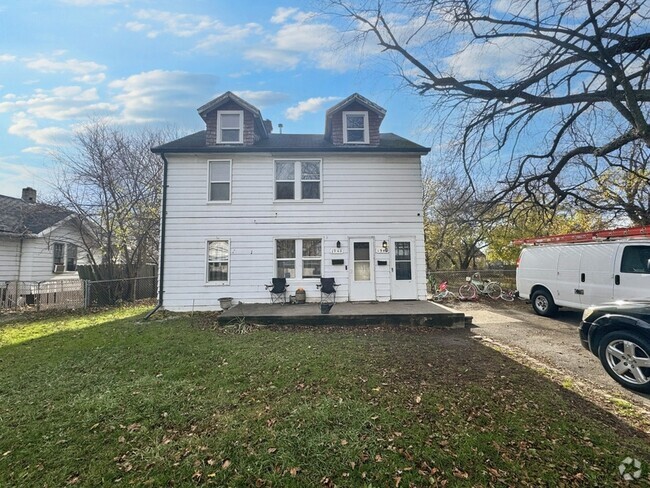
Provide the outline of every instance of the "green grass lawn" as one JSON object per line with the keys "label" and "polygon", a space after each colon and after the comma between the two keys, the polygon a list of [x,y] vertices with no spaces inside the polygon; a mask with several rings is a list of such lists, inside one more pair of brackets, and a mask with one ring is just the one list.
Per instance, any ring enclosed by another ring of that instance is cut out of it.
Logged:
{"label": "green grass lawn", "polygon": [[643,483],[649,479],[650,443],[647,437],[582,398],[471,339],[468,331],[413,328],[266,328],[239,335],[214,325],[209,318],[171,317],[142,323],[143,308],[35,319],[21,318],[0,324],[0,486],[93,486],[115,483],[140,486],[211,484],[223,486],[422,486],[435,485],[586,486],[624,484],[616,468],[627,455],[643,461]]}

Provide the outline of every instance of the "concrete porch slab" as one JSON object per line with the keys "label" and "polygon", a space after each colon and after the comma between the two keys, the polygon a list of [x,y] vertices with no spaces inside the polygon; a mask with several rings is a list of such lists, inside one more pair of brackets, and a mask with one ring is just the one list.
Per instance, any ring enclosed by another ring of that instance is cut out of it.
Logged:
{"label": "concrete porch slab", "polygon": [[331,309],[329,314],[321,314],[320,307],[318,303],[274,305],[268,304],[246,304],[240,303],[222,313],[221,319],[225,321],[241,318],[254,323],[270,325],[413,325],[440,327],[465,327],[468,322],[464,314],[424,301],[392,301],[388,302],[353,303],[349,302],[336,303]]}

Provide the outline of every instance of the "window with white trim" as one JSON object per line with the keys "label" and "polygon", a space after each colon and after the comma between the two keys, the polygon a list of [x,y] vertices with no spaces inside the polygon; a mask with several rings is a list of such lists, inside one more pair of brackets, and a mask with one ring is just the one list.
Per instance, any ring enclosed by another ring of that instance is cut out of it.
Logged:
{"label": "window with white trim", "polygon": [[208,193],[208,200],[212,202],[229,202],[231,198],[231,160],[222,160],[220,161],[208,161],[209,184]]}
{"label": "window with white trim", "polygon": [[275,200],[295,200],[312,201],[321,199],[321,160],[275,160]]}
{"label": "window with white trim", "polygon": [[76,271],[77,265],[77,259],[78,249],[76,245],[69,242],[66,246],[66,271]]}
{"label": "window with white trim", "polygon": [[230,110],[228,111],[217,111],[217,143],[228,144],[243,143],[243,125],[244,115],[243,111]]}
{"label": "window with white trim", "polygon": [[276,239],[276,277],[283,278],[295,278],[299,279],[318,278],[322,276],[322,239]]}
{"label": "window with white trim", "polygon": [[343,135],[344,143],[353,144],[369,144],[368,112],[363,111],[357,112],[349,111],[343,111]]}
{"label": "window with white trim", "polygon": [[213,240],[207,242],[207,282],[218,284],[228,284],[229,278],[229,240]]}
{"label": "window with white trim", "polygon": [[53,265],[55,266],[59,265],[63,266],[65,259],[65,244],[57,242],[53,244]]}

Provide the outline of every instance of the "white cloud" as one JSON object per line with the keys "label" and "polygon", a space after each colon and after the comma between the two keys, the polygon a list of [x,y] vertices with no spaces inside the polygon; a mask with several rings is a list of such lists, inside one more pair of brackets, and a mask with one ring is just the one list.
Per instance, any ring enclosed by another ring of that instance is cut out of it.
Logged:
{"label": "white cloud", "polygon": [[150,28],[152,27],[148,24],[145,24],[140,22],[134,21],[130,21],[125,24],[125,28],[128,30],[135,32],[140,32]]}
{"label": "white cloud", "polygon": [[461,77],[478,77],[493,74],[504,78],[514,75],[527,65],[527,61],[536,47],[533,42],[522,39],[515,41],[503,37],[486,44],[471,44],[460,49],[453,55],[443,59],[447,64],[454,75]]}
{"label": "white cloud", "polygon": [[52,150],[45,147],[39,146],[31,146],[21,150],[22,153],[33,154],[41,155],[46,156],[51,156]]}
{"label": "white cloud", "polygon": [[18,197],[18,199],[21,195],[21,189],[30,186],[35,188],[41,185],[36,184],[39,173],[36,168],[28,166],[22,162],[15,162],[17,158],[0,158],[0,181],[2,181],[2,194]]}
{"label": "white cloud", "polygon": [[89,84],[98,84],[102,82],[106,79],[106,75],[103,73],[96,73],[94,74],[86,74],[81,76],[73,77],[73,80]]}
{"label": "white cloud", "polygon": [[[135,27],[142,31],[152,24],[157,24],[157,27],[151,27],[146,36],[153,38],[162,33],[167,33],[177,37],[190,37],[202,32],[223,27],[218,21],[206,15],[186,14],[172,12],[153,9],[142,9],[135,12],[135,17],[140,21],[147,22],[147,24],[140,22]],[[126,27],[133,31],[134,24],[128,27],[128,23]]]}
{"label": "white cloud", "polygon": [[116,111],[118,107],[114,104],[100,101],[96,88],[85,89],[79,86],[61,86],[48,90],[38,89],[28,96],[20,96],[4,97],[4,101],[0,102],[0,112],[21,111],[35,118],[61,121],[71,119],[76,119],[91,116],[97,116],[109,114]]}
{"label": "white cloud", "polygon": [[64,143],[68,140],[71,134],[69,130],[60,127],[52,126],[43,128],[39,128],[37,122],[31,118],[24,112],[17,112],[12,118],[12,124],[8,130],[9,134],[25,137],[30,139],[39,145],[54,145]]}
{"label": "white cloud", "polygon": [[59,0],[61,3],[79,7],[98,6],[104,6],[123,3],[127,0]]}
{"label": "white cloud", "polygon": [[210,34],[198,42],[195,47],[196,50],[208,51],[213,50],[218,46],[224,43],[239,41],[241,41],[254,34],[260,34],[263,32],[263,28],[259,24],[253,23],[248,23],[248,24],[225,27],[219,30],[220,34]]}
{"label": "white cloud", "polygon": [[285,116],[290,120],[299,120],[304,114],[321,111],[324,105],[340,99],[340,97],[331,96],[329,97],[314,97],[300,102],[296,105],[288,108],[285,112]]}
{"label": "white cloud", "polygon": [[288,95],[286,93],[270,91],[250,91],[245,90],[243,91],[235,91],[234,93],[248,102],[257,107],[260,108],[282,102],[288,99]]}
{"label": "white cloud", "polygon": [[291,17],[298,12],[299,12],[299,8],[279,7],[275,11],[274,15],[271,17],[270,22],[277,24],[281,24],[287,21]]}
{"label": "white cloud", "polygon": [[196,122],[196,116],[195,109],[214,96],[214,89],[217,79],[214,75],[196,74],[180,71],[152,70],[111,82],[109,87],[119,92],[112,99],[121,105],[121,113],[115,117],[119,122],[128,123],[142,123],[168,121],[172,120],[177,122],[184,118],[192,123]]}
{"label": "white cloud", "polygon": [[8,54],[0,54],[0,62],[12,62],[16,60],[16,56]]}
{"label": "white cloud", "polygon": [[282,50],[266,47],[250,48],[244,52],[244,58],[250,61],[263,64],[268,67],[280,69],[293,69],[298,65],[301,59],[297,54]]}
{"label": "white cloud", "polygon": [[27,67],[34,70],[47,73],[70,72],[77,74],[85,74],[91,72],[101,71],[106,69],[106,66],[90,61],[82,61],[75,59],[70,59],[63,61],[42,57],[29,60],[25,63]]}

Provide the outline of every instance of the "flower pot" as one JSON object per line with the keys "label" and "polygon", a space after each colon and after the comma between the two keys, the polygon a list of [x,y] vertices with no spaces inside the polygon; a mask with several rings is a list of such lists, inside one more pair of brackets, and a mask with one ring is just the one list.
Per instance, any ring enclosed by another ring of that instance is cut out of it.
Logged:
{"label": "flower pot", "polygon": [[306,303],[306,293],[304,289],[297,289],[295,295],[296,303],[298,304],[302,304]]}
{"label": "flower pot", "polygon": [[223,310],[226,310],[232,307],[233,303],[232,302],[232,297],[222,297],[224,298],[219,298],[219,302],[220,306]]}

